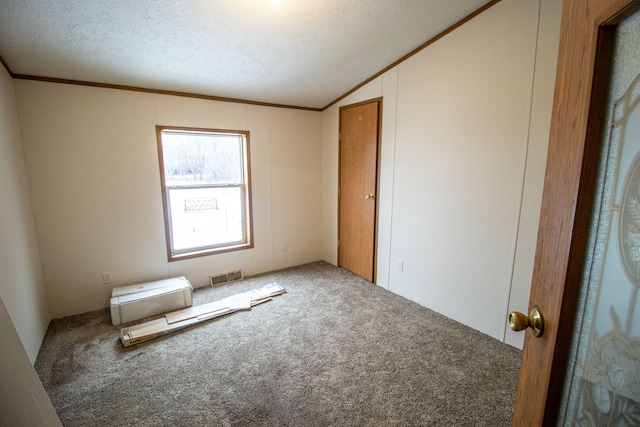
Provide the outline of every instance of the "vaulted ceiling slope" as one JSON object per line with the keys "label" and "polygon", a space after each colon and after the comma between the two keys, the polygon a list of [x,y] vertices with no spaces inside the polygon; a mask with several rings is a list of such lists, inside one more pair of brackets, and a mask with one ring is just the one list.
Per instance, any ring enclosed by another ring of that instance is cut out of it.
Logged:
{"label": "vaulted ceiling slope", "polygon": [[435,37],[494,1],[479,0],[102,0],[0,0],[0,56],[14,77],[60,79],[195,94],[273,104],[321,109]]}

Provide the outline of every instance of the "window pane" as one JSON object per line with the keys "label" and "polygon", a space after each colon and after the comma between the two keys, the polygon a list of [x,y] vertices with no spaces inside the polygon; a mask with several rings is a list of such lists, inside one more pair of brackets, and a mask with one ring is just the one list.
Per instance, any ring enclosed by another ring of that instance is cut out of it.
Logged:
{"label": "window pane", "polygon": [[173,247],[175,252],[190,249],[215,246],[232,243],[239,243],[245,241],[243,233],[243,200],[242,187],[229,187],[227,188],[180,189],[172,189],[168,191],[171,209],[171,224]]}
{"label": "window pane", "polygon": [[162,135],[162,146],[165,176],[165,185],[170,186],[212,184],[238,184],[243,182],[243,168],[242,151],[243,140],[242,135],[214,134],[204,133],[188,133],[165,131]]}
{"label": "window pane", "polygon": [[249,157],[249,132],[190,128],[171,128],[156,126],[157,132],[167,237],[168,257],[170,261],[253,247],[251,216]]}

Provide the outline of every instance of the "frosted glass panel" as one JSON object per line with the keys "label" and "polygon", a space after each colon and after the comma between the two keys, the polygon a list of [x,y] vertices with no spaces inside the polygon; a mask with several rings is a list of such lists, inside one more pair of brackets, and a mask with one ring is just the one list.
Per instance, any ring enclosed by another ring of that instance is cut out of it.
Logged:
{"label": "frosted glass panel", "polygon": [[638,298],[640,286],[640,105],[640,14],[636,13],[617,28],[612,81],[598,191],[600,195],[596,208],[597,214],[592,224],[588,258],[579,314],[572,352],[572,365],[567,377],[569,387],[563,399],[564,425],[575,426],[640,426],[640,302]]}

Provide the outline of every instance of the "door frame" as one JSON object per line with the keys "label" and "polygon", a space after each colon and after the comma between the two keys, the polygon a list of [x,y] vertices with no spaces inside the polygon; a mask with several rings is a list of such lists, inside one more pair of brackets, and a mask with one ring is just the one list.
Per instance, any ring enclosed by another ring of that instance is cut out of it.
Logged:
{"label": "door frame", "polygon": [[338,118],[338,192],[337,231],[337,260],[339,266],[340,256],[340,212],[341,206],[340,193],[342,164],[341,153],[342,114],[343,110],[368,104],[377,103],[378,108],[377,115],[377,125],[375,179],[375,206],[374,210],[373,251],[372,255],[373,259],[373,266],[372,283],[377,283],[377,264],[378,242],[379,199],[380,179],[381,149],[382,125],[383,103],[383,97],[377,97],[339,107]]}
{"label": "door frame", "polygon": [[564,0],[563,7],[558,66],[540,221],[529,305],[529,310],[538,306],[545,317],[544,334],[538,339],[530,331],[526,332],[512,425],[553,425],[559,418],[572,336],[576,319],[577,305],[586,254],[586,246],[593,210],[598,167],[602,148],[603,126],[610,78],[609,74],[616,25],[640,9],[640,0]]}

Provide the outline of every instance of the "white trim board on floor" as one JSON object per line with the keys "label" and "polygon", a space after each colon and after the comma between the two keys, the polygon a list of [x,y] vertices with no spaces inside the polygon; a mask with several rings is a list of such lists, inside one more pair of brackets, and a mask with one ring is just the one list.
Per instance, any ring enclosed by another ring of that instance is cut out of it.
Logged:
{"label": "white trim board on floor", "polygon": [[168,313],[161,318],[120,329],[120,340],[125,348],[142,342],[147,341],[177,330],[218,317],[242,310],[247,310],[256,305],[270,300],[275,296],[280,295],[286,292],[282,286],[274,282],[257,289],[232,296],[214,302],[187,308]]}

